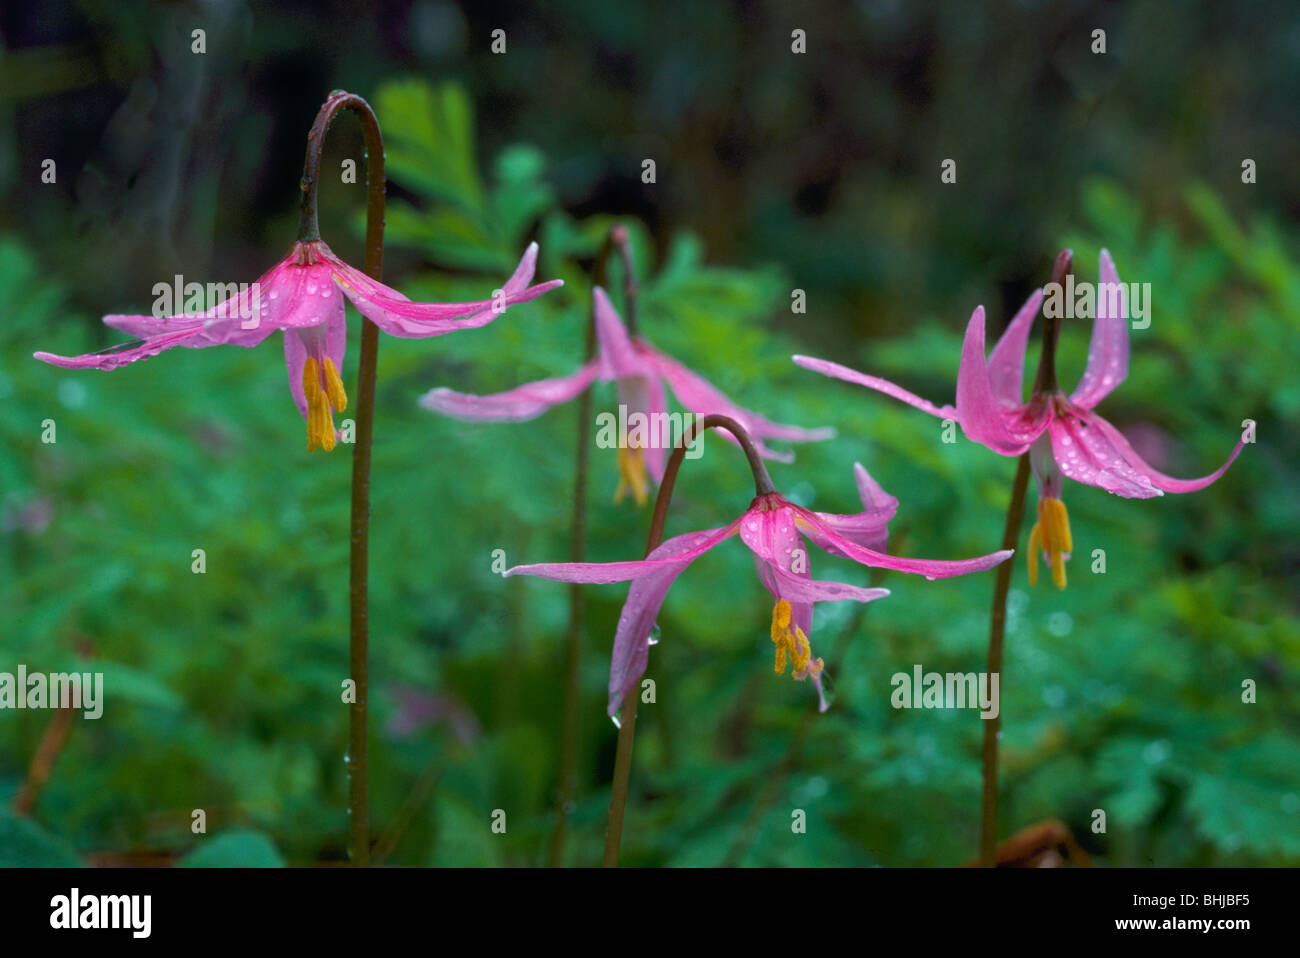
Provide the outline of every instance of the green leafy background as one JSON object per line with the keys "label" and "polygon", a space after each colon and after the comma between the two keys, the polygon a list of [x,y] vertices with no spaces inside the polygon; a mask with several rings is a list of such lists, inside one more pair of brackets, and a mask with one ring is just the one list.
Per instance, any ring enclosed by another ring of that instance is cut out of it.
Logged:
{"label": "green leafy background", "polygon": [[[567,285],[482,329],[426,341],[382,339],[376,417],[371,565],[372,813],[380,860],[393,865],[530,865],[544,862],[559,768],[567,587],[492,573],[493,549],[513,564],[567,556],[576,407],[521,425],[463,425],[420,410],[414,400],[436,384],[481,393],[571,371],[580,362],[595,252],[616,221],[632,232],[642,333],[744,404],[778,421],[837,428],[835,441],[798,447],[796,463],[770,467],[780,490],[826,512],[855,509],[854,461],[901,498],[891,549],[907,555],[954,558],[992,551],[999,540],[1014,464],[964,439],[945,445],[937,421],[885,398],[799,370],[788,357],[806,351],[891,377],[938,402],[950,401],[964,319],[982,301],[998,330],[1067,244],[1081,279],[1094,279],[1099,247],[1112,251],[1122,278],[1152,284],[1152,325],[1133,333],[1130,378],[1101,408],[1177,476],[1201,475],[1220,464],[1249,417],[1259,436],[1222,480],[1201,493],[1136,502],[1073,484],[1065,489],[1076,546],[1068,590],[1028,586],[1019,556],[1011,589],[1003,699],[1003,835],[1049,818],[1064,821],[1100,863],[1115,865],[1300,864],[1300,631],[1295,606],[1300,275],[1292,214],[1239,203],[1236,162],[1146,196],[1108,163],[1016,198],[1017,245],[996,249],[966,233],[964,261],[926,248],[929,237],[978,229],[978,209],[931,220],[915,203],[938,203],[927,158],[925,197],[903,176],[845,191],[818,217],[754,198],[743,221],[720,225],[701,194],[698,214],[589,209],[561,194],[600,145],[542,134],[536,107],[516,124],[459,83],[409,74],[365,86],[386,132],[389,180],[387,280],[415,300],[459,300],[489,296],[534,237],[543,249],[538,274]],[[0,271],[0,669],[104,671],[108,699],[102,720],[77,721],[31,816],[0,815],[0,865],[161,862],[201,866],[336,863],[345,859],[348,504],[351,456],[307,454],[277,346],[180,350],[111,374],[64,371],[30,360],[33,349],[75,354],[117,341],[96,314],[145,307],[143,274],[119,296],[88,298],[77,282],[89,232],[55,242],[46,226],[6,217]],[[623,860],[638,865],[955,865],[971,859],[978,839],[980,721],[974,711],[891,709],[894,672],[983,669],[992,573],[937,582],[889,573],[891,597],[863,608],[820,606],[813,641],[834,679],[834,706],[818,717],[810,688],[772,674],[768,600],[738,540],[697,562],[671,590],[650,664],[658,701],[641,709]],[[616,732],[604,712],[609,650],[625,586],[588,587],[581,681],[581,749],[567,862],[593,865],[602,847]],[[721,524],[749,504],[751,480],[737,451],[713,437],[679,481],[668,533]],[[592,450],[588,556],[601,561],[641,554],[649,511],[611,502],[617,476],[613,452]],[[12,803],[52,712],[0,713],[0,804]],[[326,237],[358,261],[363,185],[325,184]],[[294,215],[288,206],[249,241],[248,280],[282,253]],[[1059,367],[1067,383],[1083,369],[1088,328],[1067,322]],[[822,556],[816,574],[866,585],[868,570]],[[613,49],[637,49],[633,23],[591,25]],[[1063,208],[1030,229],[1023,221],[1050,198]],[[342,119],[326,168],[350,148]],[[613,408],[614,387],[596,386],[594,410]],[[807,290],[808,315],[790,313],[793,288]],[[352,336],[343,378],[355,382],[356,313]],[[1106,550],[1106,574],[1090,573],[1091,550]],[[807,834],[791,832],[792,810],[807,812]],[[191,812],[202,808],[209,831],[192,834]],[[1257,704],[1242,703],[1243,680],[1257,683]],[[196,548],[206,550],[206,574],[190,572]],[[1093,809],[1106,811],[1106,833],[1092,834]],[[665,192],[689,174],[662,168]],[[57,443],[41,443],[45,419],[56,421]],[[506,811],[505,834],[490,831],[495,809]]]}

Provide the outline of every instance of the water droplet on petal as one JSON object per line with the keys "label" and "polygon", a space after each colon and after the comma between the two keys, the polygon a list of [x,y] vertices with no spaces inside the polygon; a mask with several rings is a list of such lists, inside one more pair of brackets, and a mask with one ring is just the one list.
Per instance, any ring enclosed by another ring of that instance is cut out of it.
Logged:
{"label": "water droplet on petal", "polygon": [[661,638],[661,630],[659,625],[656,621],[651,628],[647,640],[648,645],[654,645],[658,644]]}
{"label": "water droplet on petal", "polygon": [[830,676],[827,670],[823,670],[821,677],[821,695],[826,709],[829,708],[836,696],[836,692],[835,685]]}

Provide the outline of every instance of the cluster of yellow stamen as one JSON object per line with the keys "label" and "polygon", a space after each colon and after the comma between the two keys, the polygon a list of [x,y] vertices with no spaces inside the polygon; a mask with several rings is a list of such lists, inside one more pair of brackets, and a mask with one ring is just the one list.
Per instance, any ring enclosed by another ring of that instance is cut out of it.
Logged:
{"label": "cluster of yellow stamen", "polygon": [[821,658],[813,659],[809,639],[799,627],[791,627],[792,607],[786,599],[779,599],[774,607],[771,626],[771,638],[776,647],[774,670],[777,675],[785,674],[788,657],[793,666],[793,678],[801,681],[811,676],[816,678],[824,668],[824,662]]}
{"label": "cluster of yellow stamen", "polygon": [[320,449],[331,451],[337,443],[331,411],[343,412],[347,405],[347,397],[337,370],[331,359],[327,357],[323,359],[323,370],[314,357],[308,357],[304,364],[302,385],[307,405],[308,452]]}
{"label": "cluster of yellow stamen", "polygon": [[1066,507],[1060,499],[1043,497],[1039,499],[1038,510],[1039,521],[1031,528],[1028,546],[1028,571],[1030,586],[1036,585],[1038,551],[1042,550],[1051,566],[1053,579],[1059,590],[1066,587],[1065,561],[1072,551],[1072,540]]}
{"label": "cluster of yellow stamen", "polygon": [[630,488],[639,507],[646,503],[649,486],[644,460],[644,450],[625,441],[617,450],[620,480],[613,501],[618,504]]}

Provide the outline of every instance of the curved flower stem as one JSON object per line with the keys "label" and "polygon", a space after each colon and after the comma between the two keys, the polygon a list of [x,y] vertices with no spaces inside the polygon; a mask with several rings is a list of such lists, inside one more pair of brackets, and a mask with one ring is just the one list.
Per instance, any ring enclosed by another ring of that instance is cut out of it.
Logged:
{"label": "curved flower stem", "polygon": [[[993,867],[996,863],[998,795],[997,767],[998,763],[998,738],[1000,731],[1002,709],[997,716],[985,721],[983,732],[981,822],[979,863],[983,867]],[[1000,696],[1005,691],[1002,675],[1007,596],[1009,592],[1013,563],[1009,561],[998,565],[990,622],[987,675],[998,675]],[[1002,549],[1015,549],[1021,531],[1030,467],[1030,457],[1027,451],[1019,459],[1004,529]],[[1045,316],[1043,342],[1034,384],[1034,394],[1056,391],[1055,353],[1060,329],[1059,320]],[[1055,259],[1050,282],[1061,284],[1072,269],[1072,251],[1065,248]]]}
{"label": "curved flower stem", "polygon": [[[578,740],[578,709],[581,645],[585,605],[582,585],[573,583],[570,590],[570,618],[566,641],[566,669],[561,767],[556,810],[556,822],[548,857],[548,867],[558,867],[562,862],[568,822],[568,804],[574,791],[574,770],[577,764]],[[586,501],[587,494],[592,398],[590,384],[580,395],[578,403],[570,562],[582,562],[585,556]],[[613,227],[597,255],[594,267],[594,284],[604,286],[607,260],[615,246],[617,233],[621,230],[626,240],[626,228]],[[583,363],[589,362],[595,354],[596,339],[594,303],[586,333]],[[629,282],[626,288],[628,313],[634,310],[635,284]]]}
{"label": "curved flower stem", "polygon": [[[756,496],[770,494],[775,490],[761,457],[745,429],[732,418],[718,414],[708,414],[684,435],[668,460],[655,504],[646,551],[647,558],[661,543],[668,510],[677,476],[687,448],[697,435],[710,428],[725,428],[740,444],[748,459],[755,483]],[[631,768],[636,716],[636,691],[631,689],[623,701],[616,754],[603,867],[617,867]]]}
{"label": "curved flower stem", "polygon": [[[350,627],[349,672],[355,686],[355,699],[350,708],[348,763],[349,779],[349,854],[353,866],[368,867],[370,859],[368,792],[368,550],[370,507],[369,495],[378,338],[378,327],[363,316],[361,332],[350,521]],[[385,189],[384,146],[377,118],[368,103],[359,96],[336,90],[325,100],[309,133],[303,178],[299,241],[320,239],[317,211],[317,193],[322,145],[327,131],[338,110],[347,109],[357,114],[362,127],[367,154],[367,223],[365,243],[365,273],[377,281],[382,277],[383,235],[385,220]]]}

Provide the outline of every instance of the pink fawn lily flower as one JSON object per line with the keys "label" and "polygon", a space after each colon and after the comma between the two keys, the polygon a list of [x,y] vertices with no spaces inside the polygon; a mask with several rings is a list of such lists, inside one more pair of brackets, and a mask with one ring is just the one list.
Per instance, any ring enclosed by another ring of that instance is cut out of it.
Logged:
{"label": "pink fawn lily flower", "polygon": [[608,713],[614,717],[628,692],[637,685],[647,665],[651,633],[661,606],[674,580],[697,558],[737,533],[754,555],[758,579],[774,598],[770,637],[775,646],[775,674],[782,675],[789,661],[796,681],[811,678],[818,692],[820,712],[828,707],[822,684],[824,660],[813,656],[810,642],[814,604],[823,601],[871,601],[888,595],[890,590],[812,579],[804,535],[825,552],[869,566],[919,574],[931,580],[990,569],[1013,554],[1011,549],[961,561],[900,558],[886,554],[887,524],[897,511],[897,499],[885,492],[858,463],[855,475],[864,512],[845,515],[814,512],[796,505],[774,491],[756,497],[742,516],[721,528],[686,533],[663,542],[643,560],[601,563],[557,563],[517,566],[506,571],[505,576],[524,574],[567,582],[604,584],[629,580],[633,581],[618,623],[611,664]]}
{"label": "pink fawn lily flower", "polygon": [[[571,375],[532,382],[499,394],[470,395],[439,387],[420,398],[423,407],[460,420],[520,422],[535,418],[553,406],[574,399],[595,380],[616,381],[620,405],[628,411],[625,422],[621,416],[617,447],[620,482],[614,498],[617,503],[629,489],[639,504],[644,504],[648,494],[647,467],[656,484],[663,478],[665,450],[674,441],[655,424],[667,422],[663,383],[667,381],[679,401],[688,411],[702,415],[714,413],[730,416],[749,432],[762,456],[784,462],[793,461],[793,454],[773,450],[762,443],[763,438],[800,442],[825,440],[835,435],[832,429],[807,429],[775,423],[754,412],[739,407],[708,382],[640,337],[631,337],[602,287],[594,288],[594,312],[599,354]],[[648,423],[650,428],[637,429],[637,422]]]}
{"label": "pink fawn lily flower", "polygon": [[1074,392],[1067,396],[1057,387],[1036,388],[1028,402],[1022,400],[1024,359],[1030,330],[1043,302],[1044,290],[1036,290],[1009,324],[986,361],[984,307],[975,309],[966,330],[956,388],[956,406],[937,407],[893,383],[823,360],[794,355],[797,365],[884,393],[940,418],[958,420],[966,436],[1002,455],[1016,457],[1028,451],[1039,494],[1038,519],[1030,533],[1028,564],[1030,585],[1037,584],[1037,554],[1040,548],[1059,589],[1066,587],[1065,563],[1073,549],[1068,517],[1061,495],[1063,476],[1126,498],[1143,498],[1196,491],[1217,481],[1240,453],[1244,438],[1216,471],[1198,479],[1182,480],[1165,475],[1143,460],[1117,428],[1093,410],[1128,375],[1129,347],[1126,294],[1109,253],[1101,250],[1095,316],[1086,369]]}
{"label": "pink fawn lily flower", "polygon": [[346,410],[347,398],[339,375],[346,343],[344,297],[387,334],[405,338],[423,338],[483,326],[497,318],[508,306],[529,301],[563,284],[561,280],[528,286],[534,274],[538,250],[536,243],[529,246],[510,280],[488,300],[459,303],[417,303],[340,260],[322,240],[294,242],[287,256],[250,286],[204,312],[161,317],[146,315],[107,315],[104,323],[144,340],[73,358],[36,351],[36,359],[64,368],[112,370],[178,346],[197,348],[225,344],[253,347],[282,329],[290,390],[308,428],[308,450],[332,450],[337,442],[332,413]]}

